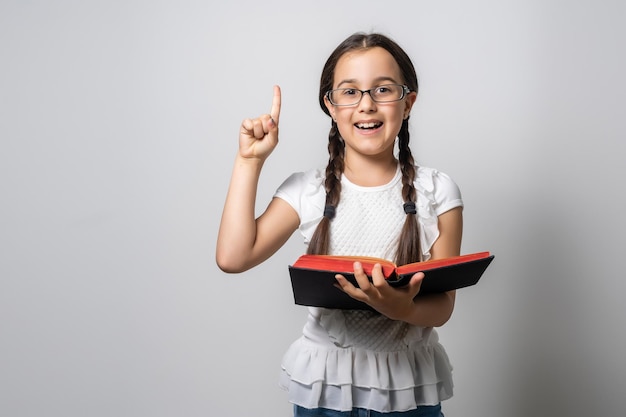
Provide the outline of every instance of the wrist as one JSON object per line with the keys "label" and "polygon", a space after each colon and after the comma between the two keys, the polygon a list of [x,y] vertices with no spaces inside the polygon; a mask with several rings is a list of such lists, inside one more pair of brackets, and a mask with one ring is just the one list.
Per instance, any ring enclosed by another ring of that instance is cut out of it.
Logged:
{"label": "wrist", "polygon": [[412,301],[410,304],[405,307],[399,320],[408,323],[414,323],[416,320],[416,316],[417,310],[415,301]]}
{"label": "wrist", "polygon": [[261,158],[256,156],[244,156],[237,152],[235,163],[238,166],[244,166],[255,169],[260,169],[263,165],[265,161],[265,158]]}

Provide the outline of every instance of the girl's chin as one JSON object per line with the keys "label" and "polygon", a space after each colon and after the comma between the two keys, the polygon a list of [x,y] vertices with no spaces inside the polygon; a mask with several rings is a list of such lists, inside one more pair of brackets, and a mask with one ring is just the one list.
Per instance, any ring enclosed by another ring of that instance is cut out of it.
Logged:
{"label": "girl's chin", "polygon": [[366,138],[351,142],[346,140],[346,150],[350,149],[351,150],[360,154],[368,156],[378,156],[383,154],[388,153],[392,154],[395,141],[379,141],[369,140]]}

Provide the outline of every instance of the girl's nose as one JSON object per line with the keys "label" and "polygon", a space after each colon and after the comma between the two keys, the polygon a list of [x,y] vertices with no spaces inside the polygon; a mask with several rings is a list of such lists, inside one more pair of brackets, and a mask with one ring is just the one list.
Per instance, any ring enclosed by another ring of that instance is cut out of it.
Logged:
{"label": "girl's nose", "polygon": [[376,103],[375,102],[372,98],[369,92],[364,92],[362,95],[361,99],[358,106],[359,111],[374,111],[376,107]]}

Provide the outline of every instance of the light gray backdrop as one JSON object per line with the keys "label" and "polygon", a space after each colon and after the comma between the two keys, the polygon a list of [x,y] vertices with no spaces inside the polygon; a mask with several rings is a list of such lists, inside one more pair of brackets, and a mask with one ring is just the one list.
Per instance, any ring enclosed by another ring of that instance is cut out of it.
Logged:
{"label": "light gray backdrop", "polygon": [[379,31],[397,39],[414,59],[422,87],[412,118],[413,148],[419,163],[450,173],[460,186],[466,203],[463,251],[492,250],[497,258],[479,286],[460,292],[454,316],[439,332],[455,366],[456,396],[444,404],[447,417],[626,415],[626,395],[624,276],[623,151],[625,108],[625,7],[622,1],[315,1],[54,1],[0,0],[0,412],[1,416],[154,416],[290,416],[290,408],[277,385],[279,362],[288,344],[299,335],[306,311],[292,303],[286,265],[305,249],[297,235],[265,265],[233,277],[220,272],[214,262],[216,234],[242,119],[270,111],[273,83],[283,86],[280,146],[266,164],[258,194],[260,211],[288,173],[325,164],[328,121],[317,105],[318,80],[323,63],[336,44],[356,30]]}

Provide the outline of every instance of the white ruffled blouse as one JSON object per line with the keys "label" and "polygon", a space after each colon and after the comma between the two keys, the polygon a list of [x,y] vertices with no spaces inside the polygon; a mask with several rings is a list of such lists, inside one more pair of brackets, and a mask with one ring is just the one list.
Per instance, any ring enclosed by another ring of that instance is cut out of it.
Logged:
{"label": "white ruffled blouse", "polygon": [[[385,412],[410,410],[420,405],[433,405],[451,397],[453,392],[452,367],[435,330],[389,319],[375,312],[364,310],[339,310],[309,307],[309,312],[302,336],[293,343],[284,355],[279,385],[286,390],[292,403],[308,408],[322,407],[346,412],[356,407]],[[361,187],[342,177],[341,200],[331,225],[331,254],[370,256],[392,259],[405,216],[401,194],[401,174],[399,168],[394,178],[387,184],[376,187]],[[424,260],[430,259],[430,249],[439,235],[437,216],[463,204],[459,189],[450,177],[434,169],[418,166],[416,182],[418,218]],[[307,245],[323,214],[325,201],[324,170],[318,169],[291,175],[279,188],[275,195],[289,203],[300,216],[300,231]]]}

